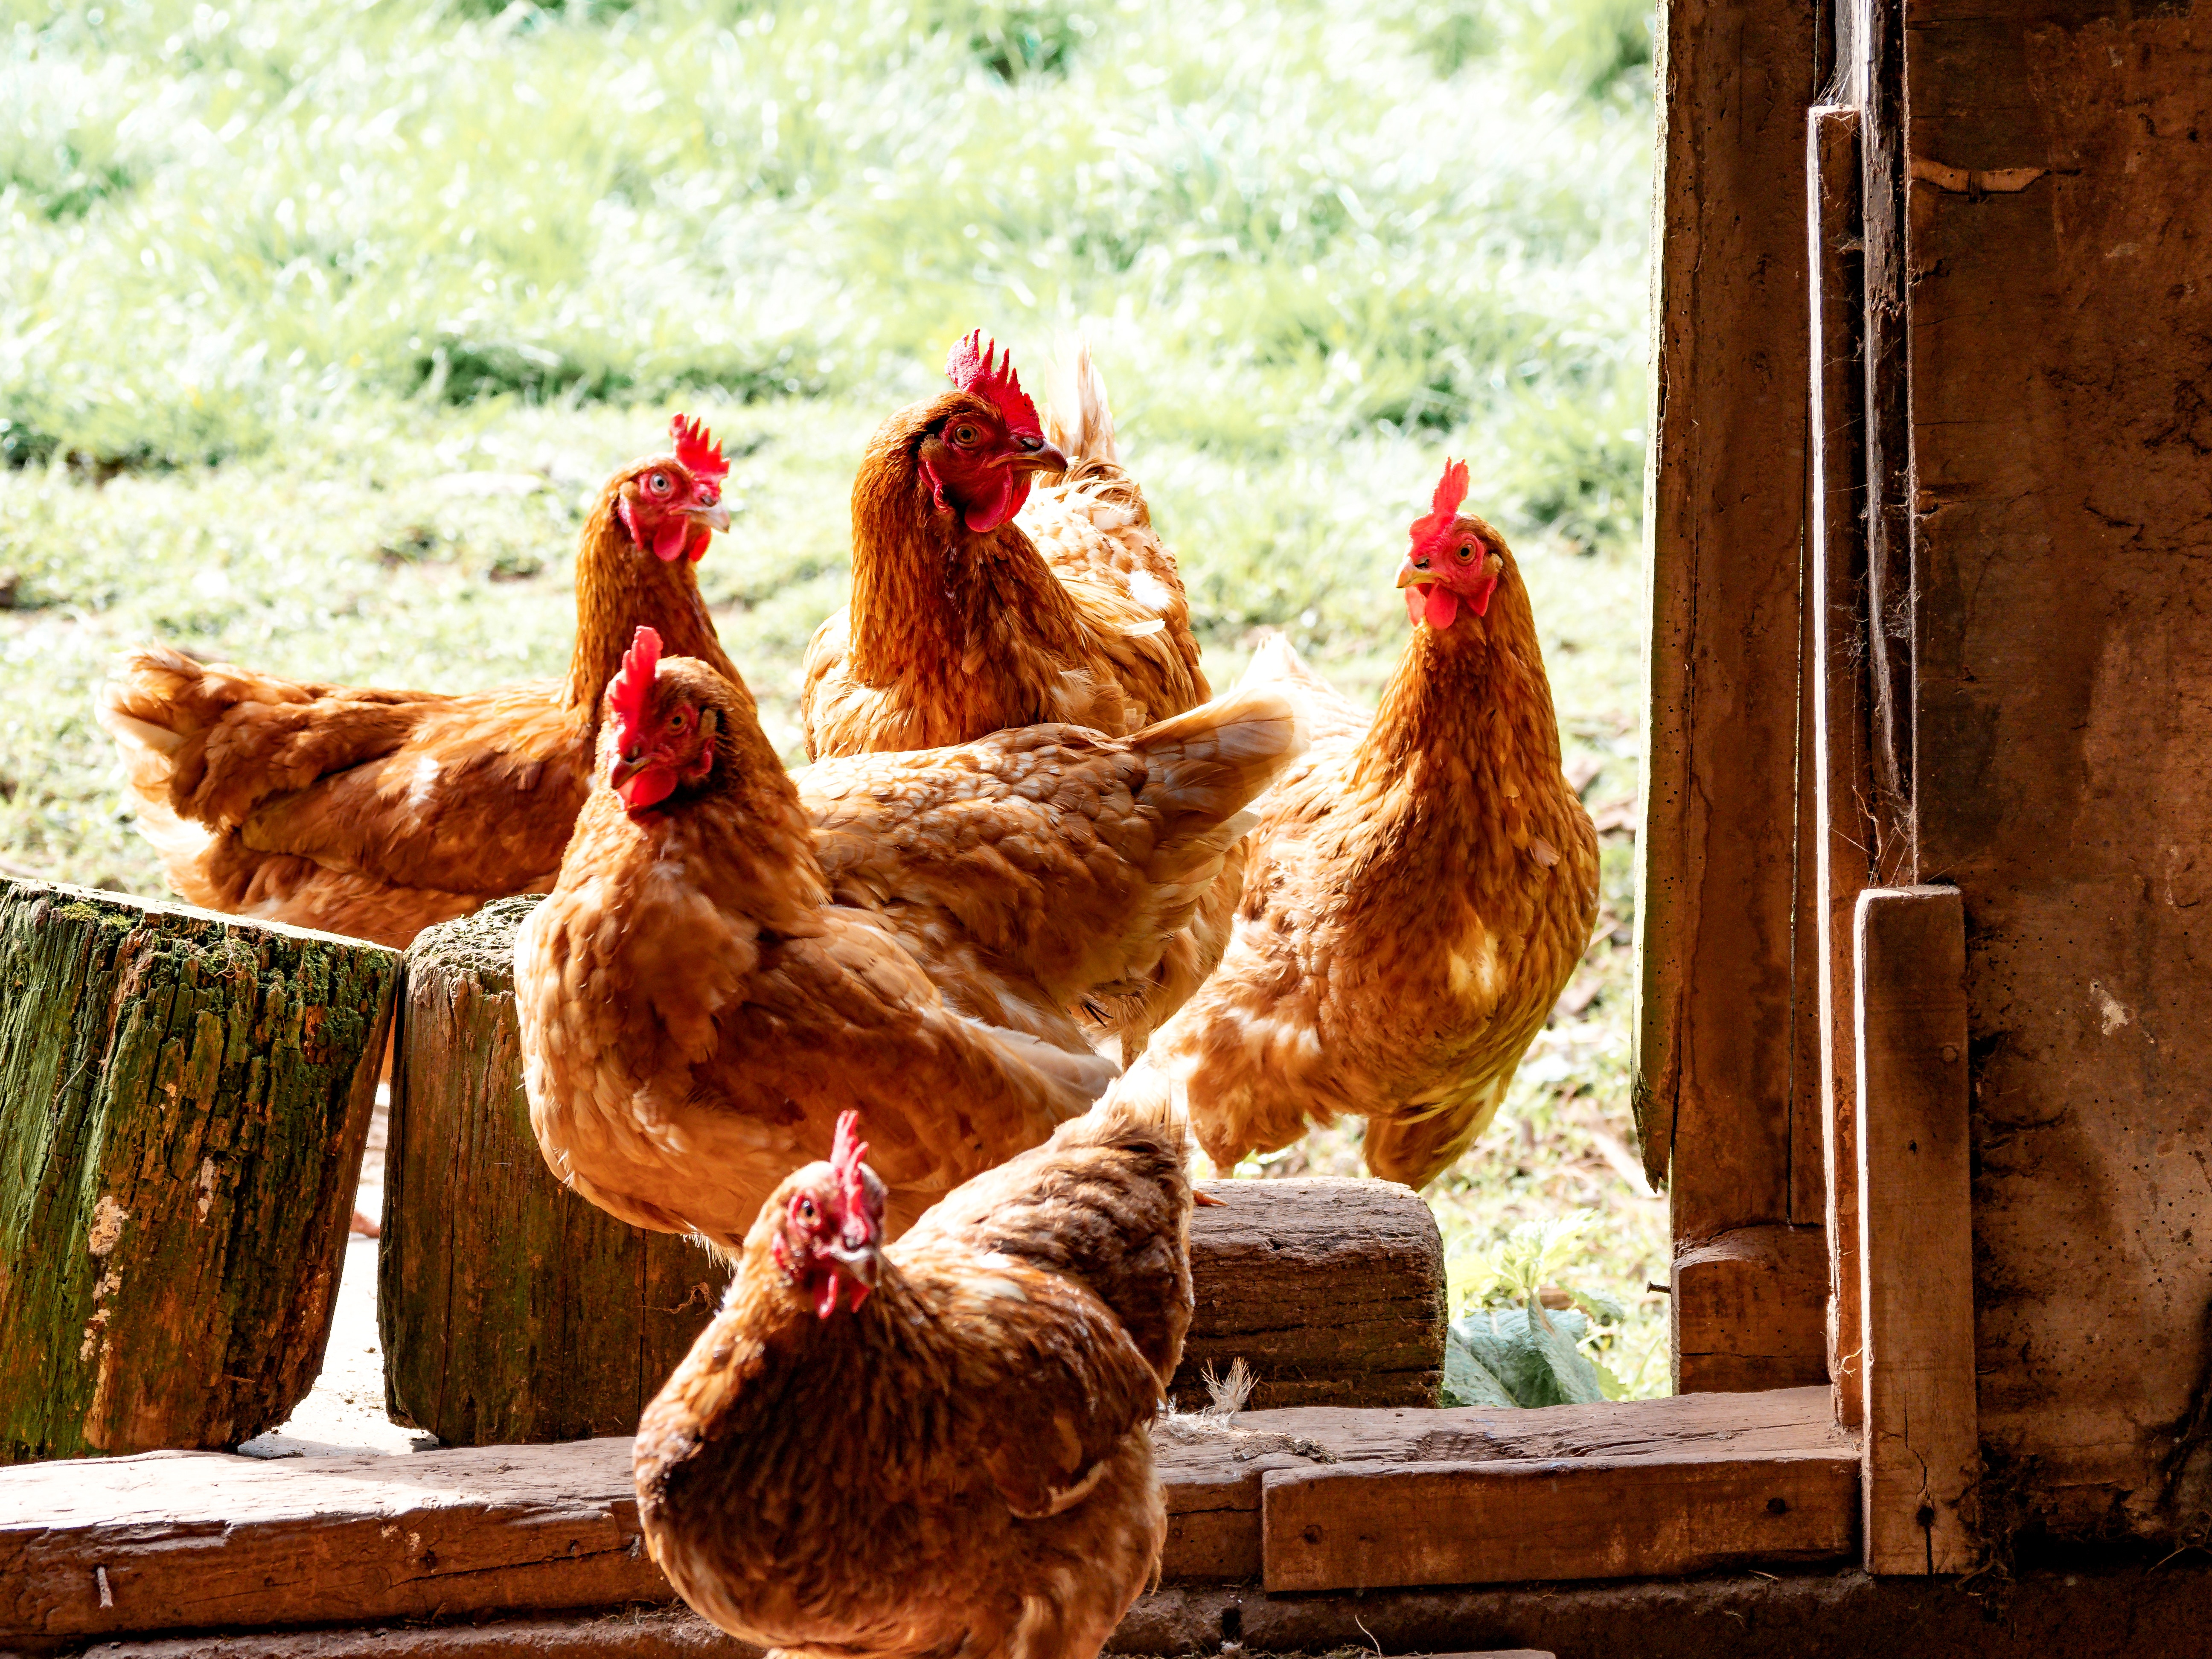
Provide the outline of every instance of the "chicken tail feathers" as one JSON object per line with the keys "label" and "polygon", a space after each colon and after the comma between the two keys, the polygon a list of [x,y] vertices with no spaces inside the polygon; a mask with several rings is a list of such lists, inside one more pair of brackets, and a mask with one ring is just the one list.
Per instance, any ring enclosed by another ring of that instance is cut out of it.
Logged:
{"label": "chicken tail feathers", "polygon": [[1115,1083],[1089,1115],[1103,1122],[1123,1120],[1139,1122],[1170,1135],[1187,1156],[1188,1139],[1188,1115],[1187,1104],[1174,1077],[1139,1059]]}
{"label": "chicken tail feathers", "polygon": [[1072,474],[1079,472],[1085,462],[1118,467],[1119,459],[1113,418],[1103,380],[1094,362],[1087,341],[1078,338],[1058,351],[1048,384],[1048,408],[1044,422],[1048,437],[1070,459]]}
{"label": "chicken tail feathers", "polygon": [[1141,798],[1146,805],[1162,815],[1162,830],[1153,861],[1174,857],[1193,842],[1204,845],[1206,857],[1219,852],[1251,826],[1245,810],[1306,750],[1310,741],[1308,722],[1294,698],[1275,685],[1241,685],[1221,697],[1144,729],[1127,740],[1148,769]]}

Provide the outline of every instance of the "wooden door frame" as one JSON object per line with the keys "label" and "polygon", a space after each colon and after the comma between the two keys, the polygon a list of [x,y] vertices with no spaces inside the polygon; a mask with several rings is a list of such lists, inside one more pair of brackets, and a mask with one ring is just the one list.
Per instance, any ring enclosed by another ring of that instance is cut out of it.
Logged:
{"label": "wooden door frame", "polygon": [[[1838,33],[1810,0],[1679,0],[1662,6],[1651,466],[1650,708],[1639,857],[1636,1104],[1649,1170],[1671,1190],[1678,1398],[1536,1412],[1278,1410],[1159,1434],[1171,1522],[1169,1582],[1249,1583],[1251,1594],[1666,1575],[1755,1561],[1860,1561],[1876,1572],[1957,1571],[1971,1562],[1975,1443],[1962,908],[1956,890],[1911,884],[1910,756],[1883,752],[1883,698],[1910,693],[1910,629],[1870,650],[1884,592],[1911,590],[1910,542],[1896,533],[1904,391],[1889,378],[1904,335],[1897,244],[1880,242],[1897,186],[1891,76],[1902,10],[1869,5],[1844,33],[1866,72],[1833,78]],[[622,1441],[267,1465],[213,1454],[0,1469],[0,1559],[21,1589],[0,1610],[0,1638],[84,1636],[210,1627],[231,1548],[307,1564],[273,1596],[259,1569],[236,1586],[272,1625],[439,1615],[489,1595],[501,1608],[604,1607],[669,1595],[640,1548]],[[1853,88],[1843,106],[1815,104],[1831,78]]]}

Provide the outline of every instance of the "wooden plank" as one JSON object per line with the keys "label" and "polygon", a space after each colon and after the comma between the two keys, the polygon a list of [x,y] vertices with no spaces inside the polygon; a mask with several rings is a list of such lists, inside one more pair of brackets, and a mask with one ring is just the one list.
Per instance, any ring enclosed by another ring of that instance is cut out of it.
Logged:
{"label": "wooden plank", "polygon": [[362,942],[52,884],[0,878],[0,1462],[234,1443],[283,1422],[319,1370],[400,962],[397,953]]}
{"label": "wooden plank", "polygon": [[1975,1374],[1972,1196],[1963,902],[1956,888],[1869,889],[1858,900],[1856,986],[1863,1301],[1865,1319],[1864,1547],[1867,1570],[1881,1573],[1954,1573],[1976,1565],[1975,1535],[1968,1506],[1980,1473]]}
{"label": "wooden plank", "polygon": [[58,1636],[408,1618],[670,1600],[672,1594],[641,1548],[626,1437],[539,1447],[470,1449],[422,1454],[264,1461],[216,1453],[161,1454],[87,1464],[57,1462],[5,1472],[0,1486],[0,1642],[16,1634]]}
{"label": "wooden plank", "polygon": [[1739,1230],[1674,1257],[1669,1300],[1675,1385],[1678,1394],[1745,1392],[1822,1385],[1828,1378],[1826,1321],[1830,1264],[1825,1231],[1819,1227],[1771,1226]]}
{"label": "wooden plank", "polygon": [[1863,229],[1859,208],[1862,183],[1858,111],[1823,105],[1808,112],[1807,183],[1810,204],[1813,470],[1810,595],[1815,842],[1814,896],[1817,953],[1824,1225],[1831,1257],[1826,1342],[1839,1421],[1856,1426],[1863,1413],[1859,1296],[1853,921],[1857,896],[1872,878],[1872,849],[1879,843],[1868,743],[1866,550],[1864,528]]}
{"label": "wooden plank", "polygon": [[2147,1536],[2163,1555],[2212,1504],[2202,1431],[2212,1398],[2203,1315],[2212,1302],[2212,1206],[2203,1102],[2212,1101],[2211,915],[2212,593],[2204,579],[2212,539],[2212,273],[2205,205],[2212,200],[2212,14],[2204,7],[1990,8],[1929,0],[1909,20],[1908,79],[1916,743],[1920,869],[1963,890],[1970,952],[1980,1436],[2005,1461],[2011,1492],[2057,1537]]}
{"label": "wooden plank", "polygon": [[1748,1394],[1678,1396],[1662,1400],[1517,1411],[1487,1408],[1388,1412],[1310,1409],[1244,1413],[1224,1423],[1188,1417],[1170,1419],[1155,1433],[1170,1516],[1167,1575],[1183,1582],[1243,1582],[1260,1575],[1261,1479],[1273,1470],[1359,1464],[1566,1459],[1664,1460],[1703,1453],[1759,1457],[1812,1452],[1856,1457],[1856,1439],[1834,1425],[1825,1386]]}
{"label": "wooden plank", "polygon": [[1798,753],[1796,723],[1806,440],[1806,239],[1799,114],[1814,94],[1818,8],[1809,0],[1684,0],[1661,10],[1659,266],[1655,287],[1650,676],[1639,865],[1636,1109],[1649,1172],[1670,1185],[1676,1238],[1697,1243],[1736,1227],[1790,1220],[1791,1022]]}
{"label": "wooden plank", "polygon": [[726,1634],[680,1606],[437,1626],[395,1625],[171,1638],[103,1644],[95,1650],[98,1659],[762,1659],[763,1650]]}
{"label": "wooden plank", "polygon": [[1694,1572],[1749,1562],[1815,1561],[1848,1554],[1854,1545],[1858,1468],[1849,1455],[1832,1451],[1751,1459],[1706,1453],[1662,1460],[1600,1458],[1530,1464],[1503,1462],[1271,1471],[1262,1478],[1264,1583],[1269,1594],[1399,1586],[1590,1579]]}
{"label": "wooden plank", "polygon": [[1865,677],[1874,860],[1887,882],[1917,880],[1911,710],[1913,686],[1913,508],[1908,367],[1909,296],[1902,209],[1905,172],[1904,4],[1854,2],[1853,13],[1863,32],[1851,70],[1860,119],[1862,276],[1864,301],[1861,312],[1867,616]]}
{"label": "wooden plank", "polygon": [[[627,1438],[574,1443],[270,1462],[208,1452],[38,1464],[0,1471],[0,1650],[23,1638],[58,1640],[189,1630],[380,1620],[666,1601],[672,1594],[640,1547]],[[1164,1575],[1173,1582],[1247,1582],[1261,1576],[1261,1480],[1273,1471],[1389,1466],[1417,1461],[1598,1460],[1638,1466],[1717,1456],[1750,1462],[1802,1457],[1855,1460],[1856,1443],[1831,1423],[1823,1388],[1772,1393],[1517,1411],[1309,1408],[1165,1419],[1154,1434],[1171,1523]]]}
{"label": "wooden plank", "polygon": [[[720,1632],[684,1607],[453,1626],[279,1632],[112,1643],[100,1650],[100,1659],[758,1659],[763,1650]],[[1517,1649],[1421,1656],[1423,1659],[1557,1659],[1550,1650]]]}
{"label": "wooden plank", "polygon": [[1257,1381],[1247,1403],[1252,1410],[1306,1406],[1434,1406],[1441,1382],[1446,1313],[1446,1277],[1442,1239],[1433,1214],[1417,1194],[1394,1182],[1341,1178],[1201,1182],[1219,1204],[1194,1210],[1190,1231],[1195,1312],[1170,1392],[1176,1405],[1195,1410],[1209,1403],[1203,1374],[1224,1375],[1236,1358],[1243,1358]]}
{"label": "wooden plank", "polygon": [[684,1238],[628,1226],[561,1187],[546,1169],[530,1126],[512,986],[513,935],[538,898],[498,900],[471,915],[425,931],[410,948],[394,1073],[380,1254],[379,1312],[390,1415],[454,1445],[492,1445],[633,1432],[642,1410],[713,1317],[729,1273]]}

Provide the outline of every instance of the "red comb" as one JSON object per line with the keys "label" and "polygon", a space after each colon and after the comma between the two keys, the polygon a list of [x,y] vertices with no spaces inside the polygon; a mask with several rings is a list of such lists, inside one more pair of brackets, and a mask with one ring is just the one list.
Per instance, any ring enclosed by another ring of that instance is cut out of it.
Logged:
{"label": "red comb", "polygon": [[1002,351],[977,329],[953,347],[945,367],[946,375],[960,390],[984,398],[994,405],[1014,434],[1042,434],[1036,405],[1022,390],[1008,352]]}
{"label": "red comb", "polygon": [[841,1184],[842,1194],[849,1213],[866,1214],[866,1193],[860,1169],[869,1147],[860,1139],[860,1114],[849,1109],[841,1115],[837,1121],[831,1159],[833,1171]]}
{"label": "red comb", "polygon": [[1464,461],[1448,461],[1432,496],[1431,514],[1415,520],[1410,527],[1409,534],[1417,549],[1429,538],[1448,528],[1466,497],[1469,486],[1469,469]]}
{"label": "red comb", "polygon": [[619,728],[633,727],[645,714],[647,699],[655,678],[661,653],[661,641],[656,631],[649,626],[640,626],[611,687],[612,708]]}
{"label": "red comb", "polygon": [[677,460],[696,477],[718,482],[726,476],[729,467],[720,447],[700,420],[690,419],[679,413],[672,419],[672,427]]}

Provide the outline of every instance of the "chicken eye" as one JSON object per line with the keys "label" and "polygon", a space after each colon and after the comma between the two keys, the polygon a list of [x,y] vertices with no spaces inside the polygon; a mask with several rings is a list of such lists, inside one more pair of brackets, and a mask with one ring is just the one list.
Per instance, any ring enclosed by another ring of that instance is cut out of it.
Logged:
{"label": "chicken eye", "polygon": [[980,434],[977,428],[973,424],[963,423],[955,428],[951,434],[955,444],[964,446],[973,445],[978,441]]}
{"label": "chicken eye", "polygon": [[667,475],[662,472],[655,472],[648,476],[647,482],[647,487],[656,495],[666,495],[672,486]]}
{"label": "chicken eye", "polygon": [[669,721],[669,730],[672,732],[680,732],[686,729],[688,723],[688,715],[680,710],[672,715]]}
{"label": "chicken eye", "polygon": [[810,1199],[803,1196],[799,1199],[796,1208],[798,1215],[802,1221],[811,1224],[816,1219],[816,1208]]}
{"label": "chicken eye", "polygon": [[1456,550],[1456,559],[1462,563],[1468,563],[1474,557],[1476,549],[1473,544],[1461,545]]}

